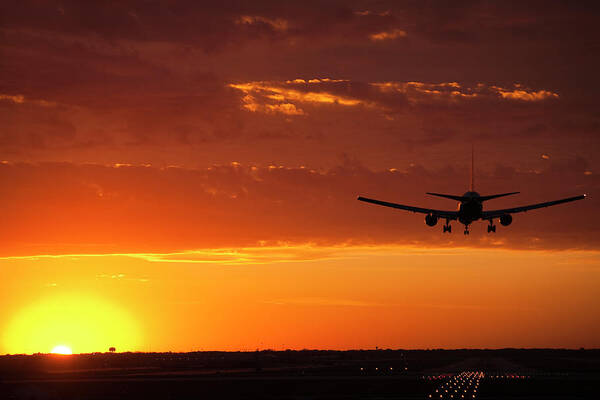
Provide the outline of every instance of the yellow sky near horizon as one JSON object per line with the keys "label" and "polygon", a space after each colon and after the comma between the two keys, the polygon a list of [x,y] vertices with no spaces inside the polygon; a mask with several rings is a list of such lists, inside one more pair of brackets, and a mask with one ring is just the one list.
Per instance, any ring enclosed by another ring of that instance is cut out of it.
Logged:
{"label": "yellow sky near horizon", "polygon": [[50,352],[55,345],[69,345],[75,353],[105,351],[112,345],[119,351],[161,351],[291,349],[410,348],[599,347],[600,327],[596,290],[600,281],[600,252],[590,251],[569,252],[469,249],[428,249],[400,246],[355,246],[321,247],[305,245],[187,252],[175,255],[79,255],[0,258],[1,298],[3,306],[0,312],[0,353]]}

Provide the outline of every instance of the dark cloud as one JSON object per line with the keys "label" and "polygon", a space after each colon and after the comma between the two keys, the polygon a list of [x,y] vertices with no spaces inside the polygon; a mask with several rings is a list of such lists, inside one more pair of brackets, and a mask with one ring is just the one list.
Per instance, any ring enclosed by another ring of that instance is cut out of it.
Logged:
{"label": "dark cloud", "polygon": [[85,3],[74,1],[44,1],[6,2],[2,8],[6,27],[10,29],[38,30],[76,36],[93,36],[112,42],[123,40],[151,42],[177,42],[209,52],[220,51],[231,46],[237,47],[242,43],[265,38],[270,40],[335,35],[366,36],[376,30],[393,26],[396,20],[391,14],[358,16],[344,1],[326,2],[306,2],[302,4],[274,1],[249,2],[241,1],[229,1],[210,5],[193,1],[168,2],[164,1],[145,2],[133,1],[116,1]]}
{"label": "dark cloud", "polygon": [[76,137],[76,128],[73,123],[66,118],[63,111],[57,105],[19,99],[22,103],[6,99],[0,100],[0,118],[3,122],[2,132],[0,134],[0,144],[7,152],[25,149],[50,149],[74,142]]}

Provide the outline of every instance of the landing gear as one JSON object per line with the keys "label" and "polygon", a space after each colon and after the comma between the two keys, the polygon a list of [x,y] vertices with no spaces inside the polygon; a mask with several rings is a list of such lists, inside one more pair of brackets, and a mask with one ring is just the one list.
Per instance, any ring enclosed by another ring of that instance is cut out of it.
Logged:
{"label": "landing gear", "polygon": [[443,227],[443,233],[447,233],[445,232],[451,233],[451,224],[450,226],[449,221],[447,218],[445,225]]}
{"label": "landing gear", "polygon": [[496,227],[493,222],[493,219],[490,219],[489,222],[489,224],[487,228],[487,232],[489,233],[493,232],[494,234],[496,231]]}
{"label": "landing gear", "polygon": [[465,225],[464,235],[469,235],[469,232],[468,227],[469,226]]}

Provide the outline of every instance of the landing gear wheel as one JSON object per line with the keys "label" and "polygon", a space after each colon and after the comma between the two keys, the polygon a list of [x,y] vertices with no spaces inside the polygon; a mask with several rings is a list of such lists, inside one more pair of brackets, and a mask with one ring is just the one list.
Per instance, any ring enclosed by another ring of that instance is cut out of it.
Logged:
{"label": "landing gear wheel", "polygon": [[469,231],[466,229],[465,228],[464,235],[469,235]]}
{"label": "landing gear wheel", "polygon": [[443,233],[447,233],[445,232],[451,233],[451,226],[449,222],[450,222],[450,219],[447,218],[443,227]]}
{"label": "landing gear wheel", "polygon": [[494,225],[488,225],[487,230],[488,233],[492,233],[491,232],[495,233],[496,231],[496,226]]}

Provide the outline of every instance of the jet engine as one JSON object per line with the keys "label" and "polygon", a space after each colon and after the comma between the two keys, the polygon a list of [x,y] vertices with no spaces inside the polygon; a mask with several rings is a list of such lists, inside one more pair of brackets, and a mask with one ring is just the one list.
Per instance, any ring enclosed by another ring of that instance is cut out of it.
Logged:
{"label": "jet engine", "polygon": [[505,214],[500,216],[500,222],[503,226],[507,226],[511,224],[512,222],[512,216],[509,214]]}
{"label": "jet engine", "polygon": [[427,214],[425,218],[425,221],[428,226],[434,226],[437,224],[438,218],[437,216],[431,214]]}

